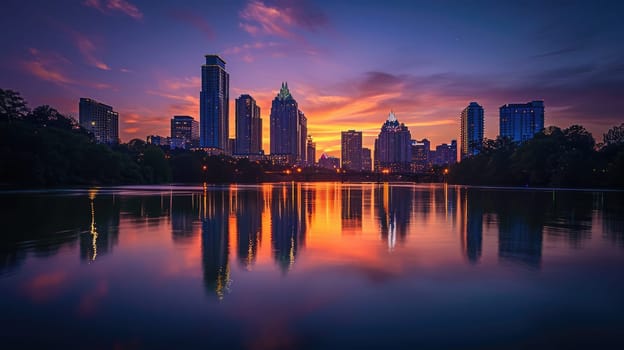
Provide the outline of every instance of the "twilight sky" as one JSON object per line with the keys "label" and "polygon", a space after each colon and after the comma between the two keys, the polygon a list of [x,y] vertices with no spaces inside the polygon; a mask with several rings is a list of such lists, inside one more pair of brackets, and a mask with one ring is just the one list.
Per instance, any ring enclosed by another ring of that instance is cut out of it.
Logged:
{"label": "twilight sky", "polygon": [[543,98],[546,106],[546,125],[584,124],[600,142],[603,134],[611,126],[624,122],[624,1],[386,1],[222,0],[157,1],[145,0],[60,0],[50,1],[4,0],[0,12],[0,30],[4,33],[0,66],[0,88],[19,90],[32,107],[45,103],[77,118],[79,97],[91,97],[113,106],[120,114],[120,133],[123,142],[153,134],[169,135],[169,119],[175,114],[187,114],[199,119],[200,74],[205,54],[217,53],[225,59],[230,77],[230,134],[234,137],[234,98],[249,92],[260,104],[264,127],[264,149],[268,153],[270,103],[285,80],[308,119],[308,130],[317,143],[317,157],[324,151],[339,157],[341,129],[364,130],[364,147],[371,147],[390,109],[409,127],[413,138],[429,138],[433,145],[459,138],[459,113],[469,102],[476,101],[485,107],[486,137],[494,138],[498,133],[498,107],[506,103],[521,103]]}

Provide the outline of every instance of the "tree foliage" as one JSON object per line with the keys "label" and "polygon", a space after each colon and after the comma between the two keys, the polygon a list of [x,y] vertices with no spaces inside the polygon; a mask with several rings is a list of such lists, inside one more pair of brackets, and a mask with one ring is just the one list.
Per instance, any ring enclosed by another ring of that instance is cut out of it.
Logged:
{"label": "tree foliage", "polygon": [[452,167],[449,176],[449,181],[461,184],[560,187],[624,187],[624,139],[624,125],[612,128],[605,136],[604,145],[598,148],[592,135],[581,125],[573,125],[563,130],[557,127],[549,127],[526,142],[516,145],[507,139],[485,140],[482,154],[466,159]]}

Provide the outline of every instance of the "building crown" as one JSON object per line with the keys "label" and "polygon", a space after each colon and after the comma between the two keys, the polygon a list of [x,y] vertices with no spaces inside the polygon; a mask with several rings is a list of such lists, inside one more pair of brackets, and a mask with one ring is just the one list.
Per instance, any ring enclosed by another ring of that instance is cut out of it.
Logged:
{"label": "building crown", "polygon": [[397,121],[396,117],[393,111],[391,110],[389,114],[388,119],[389,122],[393,122]]}
{"label": "building crown", "polygon": [[278,96],[279,99],[284,100],[288,98],[292,98],[292,97],[289,91],[287,82],[282,82],[281,88],[279,93]]}

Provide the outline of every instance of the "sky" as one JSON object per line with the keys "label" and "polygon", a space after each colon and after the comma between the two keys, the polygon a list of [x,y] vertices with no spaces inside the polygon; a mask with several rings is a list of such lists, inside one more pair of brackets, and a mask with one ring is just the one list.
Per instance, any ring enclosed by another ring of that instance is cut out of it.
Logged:
{"label": "sky", "polygon": [[128,0],[57,0],[53,1],[3,0],[0,27],[3,36],[0,60],[0,88],[19,91],[32,108],[45,103],[78,119],[78,98],[89,97],[110,105],[120,113],[120,136],[123,142],[153,134],[168,136],[172,115],[190,115],[199,120],[199,99],[201,66],[206,54],[220,54],[230,75],[230,137],[234,137],[234,98],[249,93],[259,102],[263,123],[263,147],[268,154],[270,105],[283,82],[288,82],[291,93],[308,119],[308,131],[317,143],[317,156],[324,152],[338,157],[340,153],[340,131],[352,129],[364,131],[363,145],[372,149],[375,138],[391,110],[408,126],[414,139],[427,138],[435,145],[459,138],[460,112],[473,100],[485,108],[485,137],[496,138],[500,105],[545,100],[545,124],[566,127],[576,123],[585,126],[599,142],[607,129],[624,121],[624,1],[495,1],[243,0],[204,0],[174,1]]}

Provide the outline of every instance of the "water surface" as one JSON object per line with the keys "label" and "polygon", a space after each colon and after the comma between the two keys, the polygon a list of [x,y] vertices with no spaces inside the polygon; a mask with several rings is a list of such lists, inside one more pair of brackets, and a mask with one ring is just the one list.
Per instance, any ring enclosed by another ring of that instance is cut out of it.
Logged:
{"label": "water surface", "polygon": [[388,184],[289,183],[245,186],[101,188],[97,189],[0,193],[2,228],[0,239],[0,340],[9,348],[36,346],[82,348],[228,348],[236,349],[327,348],[512,348],[543,347],[622,348],[624,344],[624,196],[622,192],[482,189],[437,185]]}

